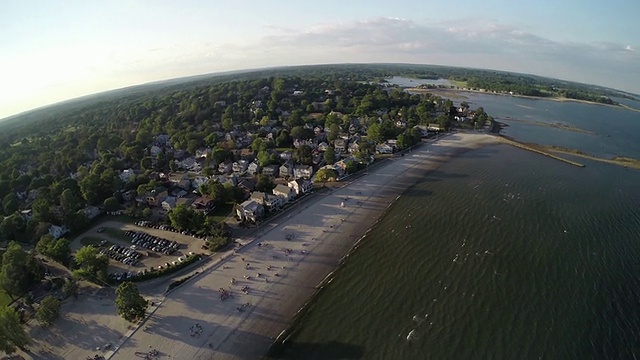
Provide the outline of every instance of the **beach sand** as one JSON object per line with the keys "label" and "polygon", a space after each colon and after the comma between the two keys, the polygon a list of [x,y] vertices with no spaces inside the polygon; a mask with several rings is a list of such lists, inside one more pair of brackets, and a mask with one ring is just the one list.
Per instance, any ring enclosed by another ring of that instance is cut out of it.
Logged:
{"label": "beach sand", "polygon": [[[259,237],[255,239],[239,239],[244,245],[213,266],[203,269],[201,273],[166,296],[160,305],[153,308],[150,317],[113,353],[107,353],[107,359],[132,359],[152,349],[159,350],[159,359],[254,359],[263,357],[278,335],[288,327],[295,315],[311,297],[322,280],[339,266],[340,261],[373,224],[380,218],[397,197],[423,177],[426,171],[434,169],[461,152],[497,142],[495,137],[480,133],[454,133],[424,144],[403,156],[394,157],[372,167],[368,174],[347,182],[342,186],[298,204],[287,212],[258,229]],[[227,291],[233,295],[222,302],[220,289]]]}

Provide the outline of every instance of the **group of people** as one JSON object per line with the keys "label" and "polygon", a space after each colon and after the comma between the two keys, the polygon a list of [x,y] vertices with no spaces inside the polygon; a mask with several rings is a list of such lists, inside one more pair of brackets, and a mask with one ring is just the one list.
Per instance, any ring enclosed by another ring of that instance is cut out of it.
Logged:
{"label": "group of people", "polygon": [[223,301],[227,300],[229,298],[233,297],[233,294],[229,291],[223,288],[219,288],[220,300]]}
{"label": "group of people", "polygon": [[190,327],[190,336],[195,337],[199,336],[202,333],[203,329],[198,323],[196,323]]}

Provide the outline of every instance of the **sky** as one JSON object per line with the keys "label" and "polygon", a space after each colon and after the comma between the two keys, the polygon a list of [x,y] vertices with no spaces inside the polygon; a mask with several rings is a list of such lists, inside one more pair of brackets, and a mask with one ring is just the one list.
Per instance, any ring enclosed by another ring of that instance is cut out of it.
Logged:
{"label": "sky", "polygon": [[215,72],[277,66],[336,63],[407,63],[449,65],[513,71],[605,86],[640,94],[640,0],[533,0],[525,2],[518,0],[377,1],[343,0],[338,1],[266,0],[95,1],[1,0],[0,5],[0,119],[34,108],[90,94],[154,81]]}

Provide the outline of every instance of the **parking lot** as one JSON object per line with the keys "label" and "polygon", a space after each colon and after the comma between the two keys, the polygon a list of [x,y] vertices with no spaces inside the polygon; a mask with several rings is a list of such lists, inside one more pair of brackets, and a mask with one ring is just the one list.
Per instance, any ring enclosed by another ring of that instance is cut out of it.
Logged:
{"label": "parking lot", "polygon": [[133,224],[116,221],[107,221],[78,236],[71,245],[73,252],[90,242],[101,250],[98,250],[110,258],[108,270],[110,277],[121,280],[124,278],[174,265],[184,260],[189,254],[198,253],[203,253],[204,240],[175,231],[170,231],[169,227],[144,223]]}

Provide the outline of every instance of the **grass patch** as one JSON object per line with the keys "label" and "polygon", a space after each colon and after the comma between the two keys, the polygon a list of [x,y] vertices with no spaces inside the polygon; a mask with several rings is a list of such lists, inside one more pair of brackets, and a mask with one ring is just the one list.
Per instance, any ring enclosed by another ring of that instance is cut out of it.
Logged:
{"label": "grass patch", "polygon": [[90,246],[94,245],[98,246],[103,240],[102,238],[87,236],[88,237],[83,237],[80,241],[83,246]]}
{"label": "grass patch", "polygon": [[224,221],[230,216],[233,209],[234,205],[233,203],[223,203],[225,204],[220,204],[208,215],[211,217],[217,222],[221,222]]}
{"label": "grass patch", "polygon": [[118,229],[109,227],[105,227],[104,233],[113,238],[122,241],[126,242],[130,242],[130,238],[126,236],[123,230]]}
{"label": "grass patch", "polygon": [[462,87],[463,88],[467,88],[468,86],[467,81],[463,81],[448,79],[449,82],[454,86]]}

